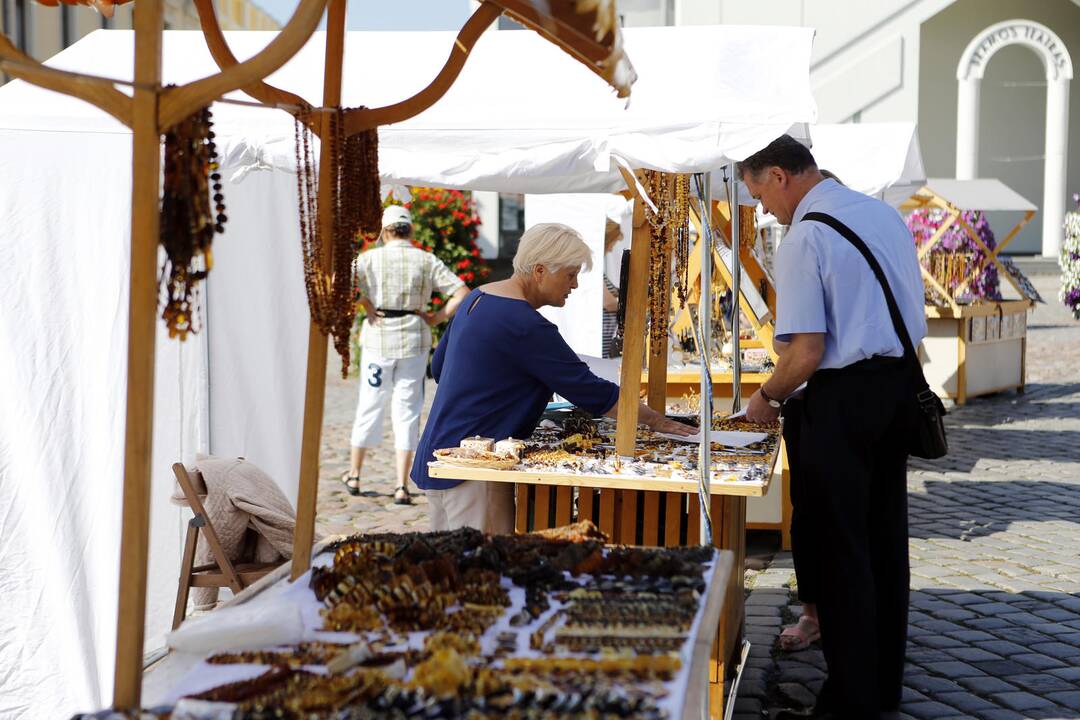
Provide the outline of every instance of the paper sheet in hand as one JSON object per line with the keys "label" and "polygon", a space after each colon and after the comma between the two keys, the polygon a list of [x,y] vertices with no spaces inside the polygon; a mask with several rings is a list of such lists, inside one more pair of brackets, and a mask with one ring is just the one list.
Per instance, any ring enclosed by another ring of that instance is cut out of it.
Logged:
{"label": "paper sheet in hand", "polygon": [[[766,433],[738,431],[722,431],[712,430],[710,436],[710,442],[730,447],[744,447],[764,440],[768,437]],[[684,436],[662,433],[657,433],[663,437],[671,440],[694,443],[700,443],[702,438],[700,431],[692,435]]]}

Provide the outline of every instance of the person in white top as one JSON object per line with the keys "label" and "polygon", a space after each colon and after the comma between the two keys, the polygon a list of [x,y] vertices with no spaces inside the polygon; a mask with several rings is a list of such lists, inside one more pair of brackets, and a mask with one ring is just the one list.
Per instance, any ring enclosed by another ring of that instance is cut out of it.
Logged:
{"label": "person in white top", "polygon": [[[820,220],[803,218],[811,212],[834,217],[860,237],[883,268],[914,347],[927,334],[923,308],[924,291],[912,237],[895,209],[822,176],[809,150],[786,134],[739,165],[739,174],[753,196],[789,230],[777,252],[775,263],[777,306],[775,335],[782,350],[773,376],[750,398],[746,416],[756,422],[776,421],[783,400],[806,382],[800,417],[785,416],[785,423],[799,422],[798,489],[792,484],[791,495],[808,525],[792,540],[798,578],[814,586],[828,675],[811,717],[874,718],[897,710],[901,697],[906,640],[909,578],[906,491],[906,462],[914,385],[880,285],[868,263],[851,242]],[[796,716],[786,711],[777,718]]]}
{"label": "person in white top", "polygon": [[[435,256],[412,245],[412,217],[406,208],[392,204],[383,211],[381,246],[363,253],[356,259],[355,270],[360,300],[367,314],[361,333],[361,374],[358,405],[351,437],[350,468],[341,479],[352,495],[378,493],[360,490],[360,478],[366,450],[381,444],[383,418],[386,402],[390,400],[396,452],[396,475],[395,504],[411,503],[407,483],[419,437],[419,419],[422,406],[425,374],[432,339],[430,327],[448,320],[468,293],[466,285]],[[425,311],[435,290],[450,296],[443,309],[433,313]]]}

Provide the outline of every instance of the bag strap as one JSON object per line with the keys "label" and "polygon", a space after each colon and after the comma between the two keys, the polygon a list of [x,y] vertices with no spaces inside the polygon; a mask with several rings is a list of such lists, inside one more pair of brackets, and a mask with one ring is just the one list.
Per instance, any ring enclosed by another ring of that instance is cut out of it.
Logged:
{"label": "bag strap", "polygon": [[922,376],[921,368],[907,329],[888,282],[880,265],[875,257],[862,239],[848,227],[831,215],[819,212],[810,212],[803,216],[802,220],[819,222],[830,227],[850,242],[865,258],[882,288],[895,331],[902,345],[905,357],[911,365],[920,371],[917,375]]}

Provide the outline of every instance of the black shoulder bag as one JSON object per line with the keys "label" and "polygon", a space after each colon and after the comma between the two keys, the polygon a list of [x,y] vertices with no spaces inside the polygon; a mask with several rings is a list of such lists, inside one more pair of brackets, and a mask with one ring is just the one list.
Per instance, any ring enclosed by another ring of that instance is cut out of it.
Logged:
{"label": "black shoulder bag", "polygon": [[863,240],[848,227],[832,216],[817,211],[804,215],[803,220],[816,221],[829,226],[850,242],[865,258],[882,287],[895,331],[899,338],[912,378],[915,391],[910,408],[912,434],[908,444],[909,454],[928,459],[937,459],[947,455],[948,447],[943,421],[945,410],[941,401],[929,387],[889,284],[880,265]]}

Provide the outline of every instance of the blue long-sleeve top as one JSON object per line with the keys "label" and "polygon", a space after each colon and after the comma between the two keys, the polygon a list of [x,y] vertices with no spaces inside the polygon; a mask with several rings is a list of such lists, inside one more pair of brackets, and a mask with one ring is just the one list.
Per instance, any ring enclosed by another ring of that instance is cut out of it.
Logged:
{"label": "blue long-sleeve top", "polygon": [[429,478],[427,465],[436,449],[457,447],[462,439],[477,435],[498,440],[510,437],[525,439],[533,433],[553,392],[595,415],[609,411],[618,401],[619,386],[595,376],[562,338],[557,328],[523,300],[487,294],[478,289],[471,291],[437,347],[432,362],[432,373],[439,386],[418,447],[410,478],[422,489],[445,490],[461,484],[460,480]]}

